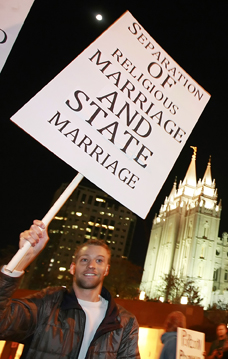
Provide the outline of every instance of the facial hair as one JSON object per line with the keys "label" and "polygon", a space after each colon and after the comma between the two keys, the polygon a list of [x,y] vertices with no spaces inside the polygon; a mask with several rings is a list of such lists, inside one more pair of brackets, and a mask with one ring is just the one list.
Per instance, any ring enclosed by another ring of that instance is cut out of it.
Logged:
{"label": "facial hair", "polygon": [[103,279],[101,279],[98,275],[95,280],[92,281],[94,282],[90,282],[85,278],[79,277],[75,277],[74,280],[77,286],[82,289],[94,289],[98,287],[102,282],[103,284]]}

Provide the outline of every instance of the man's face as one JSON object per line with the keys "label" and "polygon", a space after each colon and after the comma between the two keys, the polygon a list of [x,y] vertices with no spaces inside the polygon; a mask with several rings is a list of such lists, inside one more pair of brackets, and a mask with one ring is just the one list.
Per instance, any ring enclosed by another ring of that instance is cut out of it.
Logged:
{"label": "man's face", "polygon": [[216,330],[217,336],[219,340],[222,340],[226,338],[227,330],[226,326],[224,325],[219,325]]}
{"label": "man's face", "polygon": [[104,247],[100,246],[93,245],[89,245],[82,248],[78,254],[77,258],[76,263],[72,263],[70,271],[74,276],[74,281],[75,285],[79,288],[86,289],[94,289],[98,287],[98,286],[102,287],[103,281],[105,276],[108,275],[109,270],[109,266],[108,262],[109,256],[107,251]]}

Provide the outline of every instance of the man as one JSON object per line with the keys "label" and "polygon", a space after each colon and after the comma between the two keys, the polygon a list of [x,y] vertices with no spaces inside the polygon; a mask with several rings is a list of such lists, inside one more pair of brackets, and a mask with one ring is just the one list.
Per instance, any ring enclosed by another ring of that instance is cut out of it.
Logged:
{"label": "man", "polygon": [[213,342],[212,342],[207,358],[210,359],[221,359],[223,356],[224,358],[228,356],[228,346],[227,329],[226,325],[223,323],[222,323],[218,325],[216,329],[217,340]]}
{"label": "man", "polygon": [[0,274],[0,339],[22,342],[29,338],[29,345],[25,350],[27,359],[55,359],[59,358],[76,359],[132,358],[136,359],[140,358],[138,347],[138,324],[135,317],[123,308],[115,303],[110,294],[103,286],[104,277],[108,275],[110,264],[110,249],[104,242],[97,240],[92,240],[81,245],[75,254],[75,261],[71,264],[70,272],[73,276],[73,284],[71,292],[64,288],[59,288],[50,287],[30,297],[22,299],[10,299],[20,280],[21,273],[45,246],[48,240],[48,235],[44,225],[41,221],[35,220],[29,230],[20,234],[20,247],[22,247],[26,240],[31,243],[31,247],[16,269],[11,275],[3,268]]}

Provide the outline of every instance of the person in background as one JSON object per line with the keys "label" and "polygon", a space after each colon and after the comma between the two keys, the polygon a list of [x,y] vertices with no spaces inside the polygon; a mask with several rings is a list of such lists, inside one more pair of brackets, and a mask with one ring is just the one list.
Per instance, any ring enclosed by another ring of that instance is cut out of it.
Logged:
{"label": "person in background", "polygon": [[217,339],[213,342],[212,343],[209,352],[207,356],[207,359],[220,359],[223,357],[228,359],[228,343],[227,332],[227,328],[226,324],[222,323],[221,323],[216,327],[216,331]]}
{"label": "person in background", "polygon": [[177,327],[186,328],[186,319],[182,312],[178,311],[174,311],[169,314],[165,321],[164,325],[165,333],[161,335],[161,340],[164,345],[162,349],[161,354],[159,359],[175,359],[176,357],[176,353],[177,331]]}
{"label": "person in background", "polygon": [[29,230],[24,231],[20,236],[20,248],[28,240],[31,244],[30,249],[11,274],[4,266],[0,273],[0,339],[21,342],[28,340],[29,344],[25,348],[23,355],[27,359],[79,359],[113,359],[117,358],[140,359],[138,344],[138,333],[139,329],[137,321],[134,315],[115,303],[109,292],[103,286],[103,281],[109,272],[111,252],[105,242],[95,239],[84,243],[75,251],[75,259],[69,268],[73,278],[73,285],[70,291],[62,287],[50,287],[29,297],[21,299],[11,299],[12,294],[16,290],[25,269],[44,248],[48,240],[47,229],[41,221],[35,220]]}

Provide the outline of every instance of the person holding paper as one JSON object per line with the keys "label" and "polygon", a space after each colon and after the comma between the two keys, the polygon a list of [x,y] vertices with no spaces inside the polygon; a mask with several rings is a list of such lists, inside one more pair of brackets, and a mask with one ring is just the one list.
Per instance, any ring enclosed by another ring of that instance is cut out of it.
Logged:
{"label": "person holding paper", "polygon": [[226,324],[222,323],[221,323],[217,326],[216,330],[217,340],[216,340],[213,342],[212,343],[208,354],[207,359],[217,359],[226,358],[228,359],[228,343],[227,332],[227,328]]}
{"label": "person holding paper", "polygon": [[164,345],[162,349],[161,354],[159,359],[175,359],[176,357],[176,351],[177,333],[177,329],[178,327],[182,328],[186,328],[186,319],[182,312],[178,311],[174,311],[169,314],[166,319],[164,325],[165,329],[165,333],[161,336],[161,340]]}
{"label": "person holding paper", "polygon": [[91,240],[81,245],[75,252],[75,259],[69,268],[73,278],[73,285],[70,291],[62,287],[50,287],[29,297],[21,299],[11,299],[10,297],[17,287],[24,270],[29,263],[35,258],[44,247],[48,240],[47,229],[41,221],[35,220],[29,230],[23,232],[20,236],[20,248],[28,240],[31,244],[30,249],[14,271],[10,273],[3,267],[0,274],[0,339],[22,342],[29,338],[29,342],[22,355],[28,359],[53,359],[62,358],[68,359],[123,358],[140,359],[138,344],[138,324],[134,315],[115,303],[110,294],[103,286],[103,280],[109,273],[111,253],[109,247],[103,242],[99,240]]}

